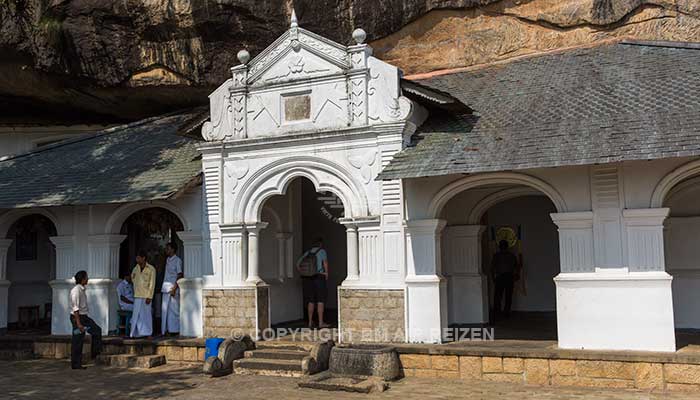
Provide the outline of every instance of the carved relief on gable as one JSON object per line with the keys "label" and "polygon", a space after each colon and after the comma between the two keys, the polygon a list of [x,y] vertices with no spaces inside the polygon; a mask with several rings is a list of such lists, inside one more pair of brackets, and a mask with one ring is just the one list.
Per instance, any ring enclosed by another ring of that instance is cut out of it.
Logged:
{"label": "carved relief on gable", "polygon": [[210,96],[210,120],[203,125],[202,130],[203,137],[208,141],[218,141],[222,140],[228,135],[232,134],[233,110],[230,99],[229,86],[232,80],[230,79],[214,91]]}

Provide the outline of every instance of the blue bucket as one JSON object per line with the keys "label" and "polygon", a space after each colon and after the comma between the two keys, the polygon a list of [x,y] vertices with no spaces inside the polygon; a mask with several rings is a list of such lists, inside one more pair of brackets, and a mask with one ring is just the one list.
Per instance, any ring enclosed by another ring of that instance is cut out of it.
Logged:
{"label": "blue bucket", "polygon": [[220,345],[224,340],[225,339],[219,338],[209,338],[205,340],[205,360],[209,358],[211,356],[218,356],[218,349]]}

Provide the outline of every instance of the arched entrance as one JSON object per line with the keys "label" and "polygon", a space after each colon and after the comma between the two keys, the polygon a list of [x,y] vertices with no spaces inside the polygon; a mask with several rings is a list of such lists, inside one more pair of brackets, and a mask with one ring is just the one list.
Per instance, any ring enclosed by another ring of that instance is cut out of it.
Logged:
{"label": "arched entrance", "polygon": [[296,269],[296,263],[305,250],[310,249],[318,237],[323,238],[329,261],[329,273],[327,299],[325,306],[324,318],[326,322],[335,325],[337,318],[337,288],[347,276],[346,227],[340,223],[345,214],[343,202],[332,192],[318,191],[312,181],[304,177],[299,177],[289,182],[284,193],[268,197],[263,203],[260,218],[267,226],[259,232],[259,276],[270,288],[270,322],[273,327],[298,327],[306,325],[307,316],[302,294],[302,280]]}
{"label": "arched entrance", "polygon": [[173,242],[178,245],[178,256],[183,259],[183,245],[177,233],[183,231],[183,223],[175,213],[162,207],[150,207],[135,212],[125,219],[119,232],[126,237],[120,246],[119,255],[119,277],[121,278],[132,271],[135,265],[136,253],[140,250],[146,251],[148,256],[148,262],[156,268],[157,276],[154,298],[154,332],[158,332],[161,326],[160,322],[161,312],[160,291],[163,281],[167,256],[165,254],[166,243]]}
{"label": "arched entrance", "polygon": [[55,248],[50,238],[57,235],[57,229],[54,223],[46,216],[39,214],[31,214],[20,217],[12,224],[7,232],[6,237],[7,252],[4,272],[5,280],[10,282],[7,299],[7,326],[9,331],[26,330],[33,330],[50,332],[52,305],[52,290],[48,283],[56,278],[56,255]]}
{"label": "arched entrance", "polygon": [[[499,339],[557,340],[556,311],[556,288],[553,279],[560,271],[558,231],[549,214],[565,209],[563,201],[554,190],[544,183],[533,178],[516,174],[499,174],[512,176],[476,176],[467,178],[442,191],[442,195],[435,198],[432,207],[438,218],[447,222],[441,237],[442,273],[447,282],[447,325],[453,328],[493,327],[493,335]],[[508,251],[516,256],[519,266],[514,287],[510,312],[506,308],[507,299],[505,293],[500,297],[501,309],[496,311],[494,302],[496,287],[492,271],[492,259],[501,240],[506,240],[509,246]]]}
{"label": "arched entrance", "polygon": [[697,311],[697,307],[700,302],[700,259],[698,251],[700,240],[700,206],[698,199],[700,195],[700,170],[694,175],[686,177],[669,188],[663,199],[663,206],[669,208],[669,214],[664,223],[664,247],[666,271],[673,276],[672,287],[675,328],[680,329],[688,329],[695,330],[700,329],[700,316]]}

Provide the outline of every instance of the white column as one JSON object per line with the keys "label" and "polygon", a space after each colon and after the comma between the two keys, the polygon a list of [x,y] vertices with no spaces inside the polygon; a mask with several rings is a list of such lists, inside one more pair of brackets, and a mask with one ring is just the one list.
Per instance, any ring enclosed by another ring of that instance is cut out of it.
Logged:
{"label": "white column", "polygon": [[607,263],[602,269],[594,263],[593,241],[588,213],[563,213],[551,215],[560,230],[562,272],[556,277],[558,338],[560,348],[600,350],[670,351],[676,351],[671,284],[672,277],[658,268],[663,268],[663,240],[662,225],[667,211],[661,210],[625,210],[623,216],[626,232],[629,266],[611,269]]}
{"label": "white column", "polygon": [[253,225],[246,225],[246,229],[248,233],[248,274],[246,282],[252,284],[264,284],[264,282],[259,275],[259,234],[261,230],[266,228],[268,224],[267,222],[260,222]]}
{"label": "white column", "polygon": [[177,235],[183,243],[183,251],[184,257],[183,264],[183,273],[186,278],[198,278],[202,277],[203,265],[203,242],[201,232],[185,231],[181,231],[176,233]]}
{"label": "white column", "polygon": [[627,209],[623,210],[623,219],[626,231],[627,241],[628,266],[630,271],[665,271],[664,242],[664,221],[669,214],[670,208],[656,208],[654,209]]}
{"label": "white column", "polygon": [[[55,236],[49,238],[56,248],[56,279],[69,279],[73,277],[78,270],[74,267],[75,236]],[[55,311],[53,308],[52,313]]]}
{"label": "white column", "polygon": [[449,302],[449,323],[484,323],[488,321],[488,283],[486,277],[482,272],[482,253],[481,238],[486,226],[478,225],[459,225],[457,226],[448,226],[445,230],[443,236],[443,243],[445,259],[443,263],[443,273],[447,280],[447,286]]}
{"label": "white column", "polygon": [[558,230],[560,253],[560,270],[562,273],[573,272],[592,272],[594,268],[593,220],[593,212],[571,212],[569,213],[554,213],[550,215],[554,223],[558,226]]}
{"label": "white column", "polygon": [[92,235],[88,237],[88,255],[89,259],[88,268],[89,283],[86,292],[90,309],[90,317],[107,332],[116,331],[118,321],[118,300],[116,290],[116,285],[119,280],[119,256],[120,244],[126,239],[126,235],[111,235]]}
{"label": "white column", "polygon": [[8,250],[14,240],[11,239],[0,239],[0,335],[7,330],[8,308],[8,291],[11,283],[7,280],[7,266]]}
{"label": "white column", "polygon": [[203,337],[203,279],[200,277],[194,277],[190,278],[186,277],[177,281],[180,288],[180,335],[188,337]]}
{"label": "white column", "polygon": [[277,232],[276,235],[277,242],[278,262],[278,277],[281,283],[283,282],[287,276],[287,272],[289,268],[288,264],[291,262],[288,257],[287,247],[292,234],[288,232]]}
{"label": "white column", "polygon": [[51,331],[52,335],[70,335],[72,331],[69,319],[70,311],[70,305],[69,292],[75,283],[73,278],[78,269],[74,266],[75,236],[55,236],[50,238],[56,249],[56,279],[48,283],[52,288],[52,314]]}
{"label": "white column", "polygon": [[[381,227],[379,218],[375,217],[374,218],[358,219],[354,219],[354,224],[357,228],[357,249],[358,259],[357,263],[359,272],[359,279],[356,283],[367,286],[376,286],[380,285],[382,281],[383,262],[382,236]],[[350,256],[350,248],[348,248],[348,259]],[[348,273],[351,268],[348,265]]]}
{"label": "white column", "polygon": [[407,269],[406,283],[407,299],[407,334],[409,342],[427,342],[438,343],[442,342],[442,330],[447,327],[447,297],[445,281],[441,275],[440,236],[445,224],[445,220],[433,219],[407,221],[406,229]]}
{"label": "white column", "polygon": [[359,281],[360,277],[359,257],[358,240],[358,231],[357,226],[351,223],[344,223],[346,230],[347,256],[347,275],[341,286],[349,286]]}
{"label": "white column", "polygon": [[180,288],[180,335],[190,337],[201,337],[203,333],[203,294],[202,290],[203,284],[203,242],[201,232],[191,231],[181,231],[176,233],[183,243],[183,255],[184,253],[183,268],[184,278],[177,281]]}
{"label": "white column", "polygon": [[126,239],[127,235],[90,235],[88,239],[89,267],[87,272],[90,278],[104,278],[119,279],[119,258],[120,244]]}
{"label": "white column", "polygon": [[221,248],[222,266],[222,281],[223,287],[237,287],[244,286],[245,282],[247,262],[247,244],[245,234],[245,227],[242,225],[220,225],[222,249]]}

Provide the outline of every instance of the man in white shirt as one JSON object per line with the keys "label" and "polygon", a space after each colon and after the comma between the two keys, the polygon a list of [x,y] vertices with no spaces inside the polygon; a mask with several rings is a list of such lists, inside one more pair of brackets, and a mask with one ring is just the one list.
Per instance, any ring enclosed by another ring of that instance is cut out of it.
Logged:
{"label": "man in white shirt", "polygon": [[71,313],[70,320],[73,328],[71,342],[71,365],[72,369],[85,369],[81,364],[83,343],[86,331],[91,335],[91,355],[94,359],[101,351],[102,345],[101,340],[102,330],[88,315],[88,306],[85,286],[88,284],[88,275],[86,271],[80,270],[74,277],[76,285],[70,292]]}
{"label": "man in white shirt", "polygon": [[176,255],[178,247],[176,243],[171,242],[166,245],[165,251],[167,256],[164,278],[162,286],[161,331],[164,335],[169,332],[172,335],[179,335],[180,329],[180,293],[177,280],[183,278],[183,273],[182,260]]}
{"label": "man in white shirt", "polygon": [[133,311],[134,297],[134,292],[132,284],[131,274],[130,272],[124,275],[124,279],[118,284],[117,289],[118,298],[119,304],[121,310],[129,311]]}

